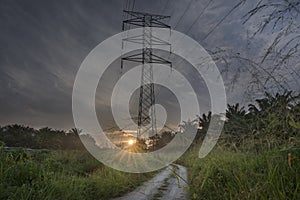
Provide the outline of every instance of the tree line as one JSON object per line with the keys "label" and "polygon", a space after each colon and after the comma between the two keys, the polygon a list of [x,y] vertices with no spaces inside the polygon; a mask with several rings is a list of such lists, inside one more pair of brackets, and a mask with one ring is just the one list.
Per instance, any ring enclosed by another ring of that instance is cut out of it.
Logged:
{"label": "tree line", "polygon": [[[260,99],[256,99],[255,104],[249,104],[247,109],[237,104],[228,106],[225,114],[226,118],[223,131],[221,137],[226,144],[232,145],[236,148],[252,141],[258,141],[270,147],[276,143],[280,144],[287,141],[290,137],[299,137],[300,129],[300,94],[295,94],[291,91],[287,91],[273,95],[266,92],[264,97]],[[48,127],[36,129],[26,126],[14,124],[0,127],[0,141],[4,142],[7,147],[24,147],[36,149],[60,149],[65,150],[67,149],[86,150],[79,137],[80,131],[74,128],[68,131],[59,130],[55,130]],[[185,121],[180,125],[183,134],[195,129],[197,132],[194,143],[202,142],[209,127],[210,122],[213,116],[210,112],[199,116],[195,120]],[[150,142],[152,141],[153,150],[161,148],[171,141],[177,133],[169,131],[150,137]],[[255,142],[252,146],[258,146]]]}
{"label": "tree line", "polygon": [[37,129],[22,125],[15,124],[13,125],[9,125],[0,127],[0,140],[8,147],[23,147],[35,149],[56,149],[67,150],[65,149],[74,150],[84,150],[85,148],[82,143],[79,136],[79,130],[74,128],[68,131],[60,130],[55,130],[48,127]]}
{"label": "tree line", "polygon": [[[252,142],[252,147],[257,149],[263,146],[268,148],[277,147],[285,143],[291,138],[295,138],[299,137],[300,131],[300,94],[295,94],[291,91],[284,91],[284,92],[273,95],[269,93],[265,93],[264,97],[255,100],[255,104],[249,104],[247,110],[244,106],[240,106],[238,103],[234,105],[228,105],[225,116],[226,118],[220,140],[227,144],[232,145],[236,148],[247,146]],[[198,117],[195,121],[201,129],[199,129],[196,137],[196,141],[202,141],[208,129],[212,116],[211,112]]]}

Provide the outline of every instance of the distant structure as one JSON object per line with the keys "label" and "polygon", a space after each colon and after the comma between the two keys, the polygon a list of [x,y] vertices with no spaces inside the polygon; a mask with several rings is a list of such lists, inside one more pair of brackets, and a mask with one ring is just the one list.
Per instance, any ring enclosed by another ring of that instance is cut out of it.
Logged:
{"label": "distant structure", "polygon": [[123,42],[129,42],[133,43],[142,44],[143,47],[140,53],[130,55],[121,59],[121,68],[123,68],[125,61],[128,61],[138,63],[142,63],[141,83],[140,90],[138,113],[138,121],[137,140],[151,136],[157,134],[155,106],[151,106],[155,104],[155,89],[153,81],[153,69],[152,64],[164,64],[172,66],[171,62],[159,56],[154,54],[152,48],[156,46],[166,45],[171,47],[170,43],[167,42],[156,37],[152,34],[152,27],[161,28],[166,28],[171,29],[170,26],[162,22],[164,20],[170,18],[170,16],[166,16],[146,13],[130,11],[124,10],[124,14],[129,19],[124,19],[122,27],[123,31],[129,30],[131,24],[135,27],[143,27],[143,34],[138,36],[129,36],[123,39]]}

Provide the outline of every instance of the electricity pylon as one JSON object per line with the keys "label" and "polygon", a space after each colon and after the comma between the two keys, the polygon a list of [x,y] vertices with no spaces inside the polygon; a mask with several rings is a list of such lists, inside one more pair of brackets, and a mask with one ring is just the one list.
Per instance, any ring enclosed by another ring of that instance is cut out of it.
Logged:
{"label": "electricity pylon", "polygon": [[[152,34],[152,27],[159,28],[166,28],[171,29],[170,26],[161,21],[170,17],[170,16],[157,15],[153,14],[139,12],[129,11],[124,10],[124,13],[131,18],[123,21],[122,29],[125,31],[130,28],[130,24],[136,27],[143,27],[143,31],[142,35],[128,37],[122,40],[125,42],[130,42],[134,43],[141,44],[143,48],[140,53],[130,55],[121,59],[121,67],[122,69],[125,61],[129,61],[137,63],[142,63],[141,81],[139,101],[138,114],[138,122],[137,139],[146,138],[153,135],[157,134],[156,120],[155,103],[155,89],[153,81],[153,68],[152,64],[164,64],[168,65],[172,68],[172,63],[169,61],[159,56],[154,54],[152,48],[158,45],[165,45],[170,46],[170,52],[171,50],[171,44],[157,37]],[[125,25],[129,25],[129,27]]]}

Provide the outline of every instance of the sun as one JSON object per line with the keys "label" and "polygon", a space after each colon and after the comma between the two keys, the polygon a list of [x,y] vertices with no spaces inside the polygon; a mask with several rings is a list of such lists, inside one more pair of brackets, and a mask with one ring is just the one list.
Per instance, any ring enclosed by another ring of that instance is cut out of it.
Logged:
{"label": "sun", "polygon": [[133,145],[134,143],[134,139],[133,141],[132,139],[128,141],[128,143],[129,145]]}

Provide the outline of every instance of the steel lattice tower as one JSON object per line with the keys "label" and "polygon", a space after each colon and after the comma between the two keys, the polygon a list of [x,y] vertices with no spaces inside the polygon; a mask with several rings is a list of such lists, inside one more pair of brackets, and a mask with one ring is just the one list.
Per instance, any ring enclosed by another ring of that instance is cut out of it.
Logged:
{"label": "steel lattice tower", "polygon": [[126,25],[132,25],[138,27],[143,27],[143,34],[138,36],[133,36],[123,39],[123,42],[131,42],[139,44],[142,44],[142,49],[140,53],[135,54],[125,57],[121,58],[121,67],[122,69],[125,61],[129,61],[138,63],[142,63],[141,83],[139,100],[138,115],[138,121],[137,119],[138,126],[137,135],[137,139],[146,138],[153,135],[157,134],[156,120],[155,103],[155,89],[153,81],[153,69],[152,64],[166,64],[172,66],[171,62],[153,53],[153,48],[157,45],[169,45],[171,50],[171,45],[167,42],[160,39],[152,34],[152,27],[161,28],[166,28],[171,29],[171,27],[161,21],[170,17],[170,16],[157,15],[153,14],[130,11],[124,11],[130,18],[123,21],[123,31],[128,29]]}

